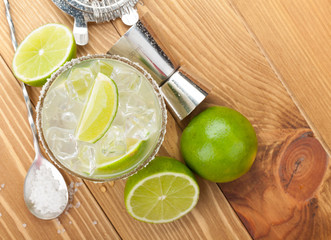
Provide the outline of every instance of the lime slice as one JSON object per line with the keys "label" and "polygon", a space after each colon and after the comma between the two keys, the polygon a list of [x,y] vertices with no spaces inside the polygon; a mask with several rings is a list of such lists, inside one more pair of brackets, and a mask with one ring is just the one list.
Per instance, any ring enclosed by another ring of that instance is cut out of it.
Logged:
{"label": "lime slice", "polygon": [[175,159],[164,157],[158,157],[146,167],[133,176],[129,177],[125,187],[125,191],[124,195],[126,208],[130,215],[141,221],[153,223],[164,223],[173,221],[181,217],[193,209],[198,200],[199,192],[199,187],[195,178],[191,171],[183,164]]}
{"label": "lime slice", "polygon": [[92,174],[97,175],[107,175],[116,172],[124,171],[134,164],[135,162],[140,160],[140,155],[144,142],[136,139],[129,139],[128,142],[132,142],[133,145],[128,147],[129,149],[126,154],[119,156],[115,157],[107,158],[99,153],[97,158],[96,156],[95,161],[96,166],[91,168],[91,164],[89,156],[85,157],[82,151],[79,153],[80,163],[79,167],[77,169],[82,172],[89,176]]}
{"label": "lime slice", "polygon": [[76,54],[76,46],[72,32],[65,26],[60,24],[47,24],[35,30],[28,35],[19,46],[14,56],[13,63],[13,72],[18,79],[32,86],[41,86],[45,83],[47,78],[67,61],[72,59]]}
{"label": "lime slice", "polygon": [[144,158],[146,152],[147,144],[147,140],[140,140],[132,138],[126,139],[127,143],[127,150],[125,154],[119,156],[113,157],[106,157],[99,152],[96,164],[96,169],[95,173],[103,175],[104,174],[110,174],[124,171],[128,171],[138,162]]}
{"label": "lime slice", "polygon": [[113,66],[102,60],[92,61],[88,61],[81,63],[77,66],[72,68],[65,84],[68,92],[74,99],[79,98],[77,99],[83,100],[86,96],[90,89],[90,88],[94,81],[95,77],[98,73],[102,73],[108,77],[112,76],[111,75],[113,70]]}
{"label": "lime slice", "polygon": [[[132,138],[128,138],[127,140],[126,138],[126,144],[127,148],[126,153],[119,156],[111,157],[106,157],[102,154],[101,156],[101,153],[96,163],[98,168],[104,168],[109,166],[113,164],[118,161],[124,160],[129,157],[133,156],[138,152],[140,147],[141,147],[142,140],[140,140]],[[109,150],[113,150],[111,146],[104,146],[105,150],[108,147]]]}
{"label": "lime slice", "polygon": [[96,78],[93,86],[90,92],[86,103],[81,115],[76,131],[76,136],[78,140],[93,143],[97,142],[107,131],[115,117],[117,112],[118,104],[118,91],[115,82],[103,74],[99,73]]}

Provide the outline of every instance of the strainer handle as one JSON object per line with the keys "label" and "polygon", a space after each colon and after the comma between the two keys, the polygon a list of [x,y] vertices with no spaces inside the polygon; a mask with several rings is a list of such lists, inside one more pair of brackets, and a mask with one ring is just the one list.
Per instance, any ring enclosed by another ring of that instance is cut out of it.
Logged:
{"label": "strainer handle", "polygon": [[139,16],[137,10],[132,7],[128,7],[127,12],[127,13],[122,15],[121,18],[121,19],[125,25],[131,26],[137,23],[139,19]]}
{"label": "strainer handle", "polygon": [[86,45],[88,42],[88,31],[87,24],[84,19],[83,17],[75,17],[74,20],[73,34],[76,42],[79,45]]}

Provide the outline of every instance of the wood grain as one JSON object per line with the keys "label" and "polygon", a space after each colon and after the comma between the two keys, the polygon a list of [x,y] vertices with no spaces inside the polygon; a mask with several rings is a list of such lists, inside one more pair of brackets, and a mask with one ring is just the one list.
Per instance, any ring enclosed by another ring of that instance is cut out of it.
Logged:
{"label": "wood grain", "polygon": [[[278,78],[283,84],[306,119],[323,146],[330,153],[331,134],[329,124],[330,113],[328,104],[331,96],[329,90],[331,86],[329,81],[331,62],[329,56],[331,52],[330,45],[331,26],[329,21],[330,11],[330,1],[248,1],[232,0],[231,4],[246,27],[251,37],[258,46]],[[255,216],[253,221],[249,218],[242,218],[252,235],[263,238],[314,239],[329,239],[331,235],[329,215],[331,211],[328,200],[330,196],[330,167],[320,146],[311,137],[310,129],[303,132],[298,132],[291,142],[275,143],[280,150],[280,154],[273,156],[272,169],[279,169],[279,173],[267,171],[257,167],[258,175],[264,175],[274,189],[263,187],[257,191],[251,188],[248,193],[252,199],[260,195],[259,205],[266,209],[270,198],[274,198],[278,214],[264,211],[263,216],[258,216],[257,212],[252,212]],[[236,201],[249,212],[257,207],[248,204],[242,205],[243,201]],[[270,155],[270,146],[263,146],[263,155]],[[287,205],[283,205],[279,200],[284,197],[284,192],[288,195],[286,201]],[[318,175],[311,171],[321,171]],[[265,224],[266,228],[256,227]],[[229,185],[229,191],[233,186]]]}
{"label": "wood grain", "polygon": [[[112,224],[116,227],[116,231],[125,239],[160,239],[164,238],[181,239],[202,239],[215,238],[221,234],[226,239],[249,239],[250,237],[235,213],[222,194],[216,184],[200,180],[201,184],[205,186],[202,191],[204,195],[193,213],[175,223],[164,225],[153,225],[142,223],[132,219],[126,212],[123,202],[124,181],[119,181],[113,188],[113,183],[97,184],[86,182],[89,189],[99,205],[100,205]],[[96,29],[96,24],[89,25],[89,32],[92,37],[88,46],[78,48],[77,56],[96,53],[105,53],[119,37],[118,30],[123,31],[127,28],[118,26],[117,32],[111,23],[100,25]],[[167,125],[168,135],[159,154],[179,157],[179,137],[181,132],[176,123],[169,114],[168,118],[170,123]],[[25,37],[31,30],[41,25],[37,19],[24,29],[18,29],[17,33],[19,41]],[[48,13],[56,12],[55,21],[63,23],[70,26],[72,21],[66,17],[63,22],[61,11],[53,6],[49,6],[54,9]],[[39,95],[40,88],[29,88],[29,92],[31,96],[32,103],[36,105]],[[37,9],[42,7],[42,3],[37,1],[34,8],[28,8],[29,14],[36,14]],[[16,25],[22,26],[28,20],[24,17],[15,22]],[[17,11],[23,6],[13,2],[12,12]],[[6,47],[11,47],[10,39],[8,37],[3,39]],[[13,55],[9,54],[3,54],[7,62],[11,62]],[[83,207],[89,203],[79,199],[75,201],[74,205],[79,201]],[[2,29],[2,37],[8,36],[6,29]],[[72,222],[77,221],[78,216],[70,218]],[[69,236],[75,236],[74,230]],[[200,226],[199,222],[205,222],[205,224]],[[88,192],[85,192],[89,197],[92,195]],[[173,142],[174,137],[178,140]],[[197,230],[188,230],[193,228]],[[81,213],[78,209],[77,213]]]}
{"label": "wood grain", "polygon": [[[33,30],[47,23],[61,23],[72,29],[73,23],[73,18],[63,12],[58,8],[51,1],[47,1],[47,6],[45,6],[45,1],[41,0],[35,1],[10,1],[12,19],[15,26],[17,42],[19,43]],[[86,46],[77,46],[77,56],[81,56],[89,54],[102,53],[106,53],[109,49],[118,39],[118,35],[111,22],[107,23],[99,24],[89,24],[89,37],[90,43]],[[11,69],[12,63],[14,52],[10,38],[9,27],[7,27],[5,14],[4,5],[0,3],[0,22],[4,24],[0,29],[0,42],[1,40],[0,54]],[[28,87],[28,90],[34,103],[38,101],[39,93],[41,88],[32,87]],[[39,10],[43,8],[43,12]]]}
{"label": "wood grain", "polygon": [[331,99],[331,84],[330,80],[331,70],[331,24],[330,20],[331,12],[331,4],[329,0],[307,1],[302,1],[298,0],[290,1],[262,1],[264,0],[252,1],[232,0],[234,6],[251,32],[251,34],[266,56],[270,64],[291,95],[308,122],[310,126],[314,131],[327,151],[331,154],[331,129],[329,121],[331,117],[330,105]]}
{"label": "wood grain", "polygon": [[[50,236],[54,239],[69,238],[69,236],[75,236],[81,239],[98,239],[108,237],[114,239],[119,239],[118,235],[98,204],[85,185],[78,188],[73,201],[73,206],[78,206],[77,203],[81,203],[78,208],[74,207],[69,209],[67,213],[60,216],[57,220],[45,221],[35,218],[28,210],[25,205],[23,197],[23,186],[25,176],[34,158],[31,131],[28,124],[26,110],[21,90],[11,72],[2,58],[0,58],[0,102],[1,106],[0,111],[0,149],[1,153],[0,186],[4,184],[0,191],[0,237],[6,239],[46,239]],[[74,182],[74,183],[81,182],[79,178],[72,177],[62,171],[67,183]],[[96,221],[100,224],[94,225],[92,222]]]}
{"label": "wood grain", "polygon": [[[98,200],[104,211],[120,235],[125,239],[213,239],[218,239],[220,235],[224,239],[250,239],[250,237],[235,213],[216,184],[199,178],[198,180],[201,191],[198,204],[191,212],[175,222],[164,224],[150,224],[137,221],[132,218],[126,211],[124,204],[124,193],[125,180],[120,180],[115,182],[114,186],[110,183],[101,184],[108,190],[103,192],[101,188],[95,188],[93,183],[87,183],[91,190]],[[181,134],[181,130],[178,126],[173,118],[168,114],[167,134],[161,150],[158,155],[173,157],[177,159],[181,159],[179,148],[179,143]]]}
{"label": "wood grain", "polygon": [[[330,168],[328,168],[328,158],[320,143],[313,137],[310,129],[304,128],[289,132],[284,132],[278,135],[277,142],[273,142],[269,144],[260,144],[257,159],[250,172],[246,175],[234,182],[221,185],[223,191],[253,237],[257,239],[326,239],[330,236],[329,227],[331,223],[328,216],[330,212],[329,204],[322,199],[330,197],[330,191],[325,187],[329,186],[330,176]],[[244,187],[241,186],[248,182]],[[265,160],[270,158],[269,162]]]}
{"label": "wood grain", "polygon": [[[87,182],[79,188],[73,204],[81,203],[81,207],[69,209],[69,213],[60,216],[60,226],[56,220],[46,222],[34,219],[23,207],[21,189],[26,171],[31,162],[33,150],[19,86],[9,71],[13,53],[7,27],[0,27],[0,53],[3,58],[0,62],[0,99],[1,103],[0,114],[0,150],[5,162],[0,169],[0,183],[6,183],[5,188],[0,191],[0,237],[15,239],[63,238],[68,239],[112,239],[120,237],[126,239],[245,239],[250,238],[239,220],[238,216],[254,239],[330,239],[331,227],[329,200],[331,196],[331,171],[326,153],[317,140],[300,112],[307,116],[314,131],[327,145],[331,135],[326,120],[329,115],[326,103],[330,96],[325,93],[328,87],[329,59],[322,54],[329,51],[328,37],[329,22],[324,19],[330,14],[327,1],[276,1],[214,1],[184,0],[176,1],[146,0],[143,5],[138,5],[140,13],[149,12],[153,18],[150,27],[155,23],[163,25],[162,40],[172,55],[193,75],[212,88],[211,93],[192,115],[178,125],[169,114],[166,139],[159,153],[180,159],[179,143],[182,130],[192,118],[207,107],[215,105],[225,105],[240,111],[251,121],[258,135],[259,149],[257,158],[251,170],[241,178],[233,182],[218,185],[199,179],[201,194],[197,207],[183,218],[170,224],[152,225],[133,220],[126,212],[123,203],[124,180],[113,183],[96,184]],[[72,27],[72,19],[54,6],[40,1],[11,1],[13,17],[19,42],[33,29],[48,22],[60,22]],[[78,56],[106,52],[127,28],[117,19],[113,24],[89,24],[90,45],[78,48]],[[29,88],[34,104],[38,100],[39,88]],[[4,8],[0,4],[0,22],[5,23]],[[80,181],[65,174],[68,183]],[[322,92],[327,100],[321,99],[318,86],[323,86]],[[56,234],[60,229],[67,229],[62,234]],[[309,21],[305,21],[302,16],[308,16]],[[317,39],[309,35],[313,31]],[[293,102],[294,98],[301,110]]]}
{"label": "wood grain", "polygon": [[[187,119],[181,125],[182,129],[192,117],[208,107],[214,105],[223,105],[231,107],[241,112],[251,121],[257,132],[259,144],[259,152],[251,171],[236,181],[220,185],[224,194],[243,222],[253,238],[262,239],[327,239],[330,235],[330,228],[331,224],[328,216],[331,212],[329,205],[325,200],[330,196],[329,184],[330,178],[330,170],[328,166],[328,158],[320,143],[313,136],[307,123],[294,103],[262,52],[231,4],[227,2],[210,3],[197,1],[184,2],[180,1],[170,5],[161,1],[148,1],[145,5],[158,21],[165,25],[168,37],[166,40],[177,54],[182,57],[181,62],[212,86],[212,91],[202,105]],[[199,9],[199,14],[194,13],[194,9]]]}

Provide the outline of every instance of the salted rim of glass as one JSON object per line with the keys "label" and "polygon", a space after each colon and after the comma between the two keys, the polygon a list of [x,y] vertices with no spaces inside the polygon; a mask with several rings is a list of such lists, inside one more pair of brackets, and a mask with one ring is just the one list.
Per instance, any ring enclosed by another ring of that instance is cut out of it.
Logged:
{"label": "salted rim of glass", "polygon": [[[104,182],[127,178],[128,177],[136,173],[141,169],[147,166],[150,161],[154,159],[161,146],[163,142],[166,131],[167,115],[166,106],[163,98],[160,92],[159,87],[156,82],[148,72],[142,67],[138,63],[130,61],[129,59],[117,55],[101,54],[97,54],[93,55],[89,55],[77,58],[70,61],[66,63],[55,72],[50,77],[42,88],[40,92],[39,100],[36,109],[37,116],[36,117],[36,123],[39,137],[42,144],[47,154],[53,162],[59,167],[74,176],[91,181],[100,182]],[[44,100],[50,87],[55,80],[64,72],[70,68],[82,62],[87,60],[98,59],[103,59],[101,58],[115,60],[125,63],[139,71],[145,78],[149,81],[153,88],[159,104],[161,111],[161,125],[160,134],[156,144],[153,150],[147,158],[141,163],[131,171],[120,176],[107,178],[96,178],[84,176],[77,173],[73,171],[64,165],[58,160],[50,149],[47,143],[43,133],[42,120],[42,112]]]}

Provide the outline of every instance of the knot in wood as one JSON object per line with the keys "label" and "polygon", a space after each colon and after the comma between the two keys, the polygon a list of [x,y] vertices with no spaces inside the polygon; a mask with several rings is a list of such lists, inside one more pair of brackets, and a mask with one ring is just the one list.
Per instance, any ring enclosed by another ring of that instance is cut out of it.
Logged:
{"label": "knot in wood", "polygon": [[327,166],[327,154],[317,139],[310,136],[302,136],[289,144],[282,155],[279,168],[279,173],[281,185],[285,192],[289,194],[297,200],[302,201],[310,199],[318,188],[324,176]]}

